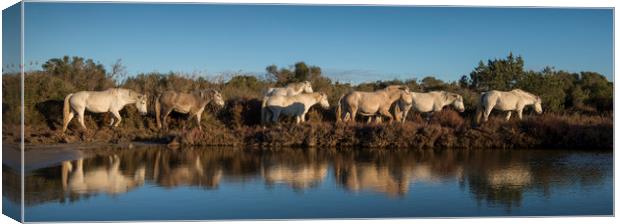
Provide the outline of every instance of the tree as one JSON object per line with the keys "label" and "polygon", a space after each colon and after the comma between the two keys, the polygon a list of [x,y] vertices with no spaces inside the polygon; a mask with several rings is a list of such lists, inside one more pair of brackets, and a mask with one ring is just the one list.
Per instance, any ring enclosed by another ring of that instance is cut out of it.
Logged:
{"label": "tree", "polygon": [[600,110],[608,110],[613,109],[613,83],[609,82],[604,76],[598,73],[594,72],[580,72],[580,80],[576,83],[584,90],[585,90],[588,96],[587,103],[595,107]]}
{"label": "tree", "polygon": [[63,58],[53,58],[45,62],[41,67],[48,73],[71,83],[77,88],[85,90],[101,90],[115,86],[114,85],[114,80],[107,76],[103,65],[95,62],[91,59],[83,60],[85,58],[64,56]]}
{"label": "tree", "polygon": [[270,79],[274,80],[278,85],[285,85],[289,83],[296,82],[308,81],[312,82],[313,86],[318,87],[324,87],[331,84],[331,80],[323,76],[321,68],[317,66],[309,66],[304,61],[295,63],[292,67],[292,70],[285,68],[279,68],[275,65],[271,65],[266,67],[267,75]]}
{"label": "tree", "polygon": [[266,67],[267,75],[270,79],[274,80],[277,84],[282,85],[292,82],[293,74],[290,70],[284,68],[280,69],[275,65],[271,65]]}
{"label": "tree", "polygon": [[309,80],[310,76],[310,70],[307,65],[303,62],[297,62],[294,66],[294,82],[297,82]]}
{"label": "tree", "polygon": [[428,76],[424,78],[423,77],[421,84],[422,87],[424,91],[428,91],[445,90],[446,86],[446,84],[442,81],[432,76]]}
{"label": "tree", "polygon": [[123,65],[121,59],[117,59],[117,61],[113,64],[111,66],[111,72],[107,74],[107,77],[116,81],[118,83],[117,84],[127,77],[127,75],[126,66]]}
{"label": "tree", "polygon": [[481,60],[478,66],[470,73],[471,87],[478,91],[501,90],[509,90],[513,88],[515,84],[524,74],[524,62],[521,56],[514,57],[511,52],[506,59],[499,59],[489,60],[485,65]]}

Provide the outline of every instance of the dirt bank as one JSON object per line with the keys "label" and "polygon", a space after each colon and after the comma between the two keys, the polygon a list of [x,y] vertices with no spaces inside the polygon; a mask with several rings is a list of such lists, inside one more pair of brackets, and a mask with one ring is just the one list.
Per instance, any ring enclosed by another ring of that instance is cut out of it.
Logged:
{"label": "dirt bank", "polygon": [[[171,147],[186,146],[232,146],[257,148],[266,147],[322,147],[345,148],[357,147],[372,148],[427,148],[438,149],[461,148],[498,148],[502,149],[525,148],[599,149],[613,149],[613,118],[609,116],[568,115],[546,114],[538,116],[527,116],[521,121],[514,119],[507,122],[498,117],[494,117],[487,123],[476,127],[453,111],[445,110],[429,121],[418,118],[403,123],[378,124],[321,122],[315,120],[299,125],[288,123],[265,127],[258,125],[238,125],[213,122],[207,122],[201,131],[194,127],[183,128],[182,125],[173,125],[169,131],[163,131],[147,124],[145,128],[128,128],[127,126],[118,128],[105,127],[84,131],[78,128],[73,128],[65,134],[44,127],[38,128],[26,128],[26,143],[33,146],[54,143],[127,144],[134,142],[144,142],[166,144]],[[15,140],[15,136],[5,136],[5,140]],[[150,123],[149,119],[144,123]]]}

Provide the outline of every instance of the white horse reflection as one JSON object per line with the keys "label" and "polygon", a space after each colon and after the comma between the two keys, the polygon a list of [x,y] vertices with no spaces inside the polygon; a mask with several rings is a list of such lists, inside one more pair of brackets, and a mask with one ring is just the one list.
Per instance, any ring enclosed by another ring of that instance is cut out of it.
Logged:
{"label": "white horse reflection", "polygon": [[530,172],[526,167],[520,166],[511,167],[502,169],[491,170],[487,176],[488,184],[489,182],[490,186],[495,188],[506,187],[522,187],[526,186],[530,184],[532,180],[532,176]]}
{"label": "white horse reflection", "polygon": [[287,184],[292,187],[296,189],[300,189],[307,188],[314,186],[323,181],[327,174],[328,167],[327,163],[310,163],[312,164],[298,166],[284,165],[277,165],[269,167],[262,167],[261,171],[263,176],[265,180],[268,184],[278,183],[282,183]]}
{"label": "white horse reflection", "polygon": [[80,159],[75,162],[75,169],[71,161],[63,161],[61,167],[61,175],[63,190],[67,192],[78,193],[82,194],[89,193],[105,193],[113,195],[124,193],[143,184],[145,179],[145,169],[143,166],[138,168],[133,176],[125,175],[120,171],[120,160],[118,156],[115,155],[108,157],[109,167],[98,167],[85,170],[83,165],[84,161]]}

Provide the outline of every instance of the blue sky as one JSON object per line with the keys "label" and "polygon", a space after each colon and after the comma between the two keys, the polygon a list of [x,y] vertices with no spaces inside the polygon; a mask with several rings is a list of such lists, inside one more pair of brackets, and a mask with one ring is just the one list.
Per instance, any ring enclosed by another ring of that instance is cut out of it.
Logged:
{"label": "blue sky", "polygon": [[108,4],[26,3],[25,63],[35,62],[30,68],[37,67],[49,58],[67,55],[91,58],[107,66],[121,58],[130,76],[142,72],[201,72],[208,75],[240,71],[264,75],[264,68],[269,65],[287,66],[299,61],[322,67],[325,75],[340,81],[355,82],[400,78],[420,78],[431,75],[444,80],[456,80],[462,75],[469,74],[479,61],[504,57],[510,52],[524,57],[528,69],[539,70],[548,65],[560,69],[577,72],[586,70],[599,72],[611,79],[613,75],[613,10],[607,9],[487,8],[320,6],[171,4]]}

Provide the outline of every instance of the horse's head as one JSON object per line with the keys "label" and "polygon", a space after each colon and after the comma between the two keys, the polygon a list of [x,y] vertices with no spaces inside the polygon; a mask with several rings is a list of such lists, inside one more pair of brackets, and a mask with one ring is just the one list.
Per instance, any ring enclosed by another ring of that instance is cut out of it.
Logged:
{"label": "horse's head", "polygon": [[313,93],[312,85],[310,81],[305,81],[303,82],[302,83],[302,88],[305,93]]}
{"label": "horse's head", "polygon": [[217,105],[221,107],[223,107],[225,103],[222,95],[219,91],[210,89],[212,90],[206,90],[200,91],[200,95],[203,99],[208,100],[209,100]]}
{"label": "horse's head", "polygon": [[398,88],[405,94],[409,95],[410,93],[410,88],[407,86],[402,86]]}
{"label": "horse's head", "polygon": [[541,114],[542,114],[543,110],[542,109],[542,101],[540,97],[538,96],[535,97],[534,105],[534,109],[536,113]]}
{"label": "horse's head", "polygon": [[413,102],[413,94],[415,93],[410,92],[402,91],[400,100],[402,104],[409,105],[411,105]]}
{"label": "horse's head", "polygon": [[451,104],[460,112],[464,112],[465,110],[464,104],[463,102],[463,98],[462,96],[458,94],[450,93],[452,98],[454,99],[453,103]]}
{"label": "horse's head", "polygon": [[141,114],[142,115],[146,115],[147,113],[147,104],[148,98],[147,94],[139,94],[137,97],[136,104],[135,104],[138,110]]}
{"label": "horse's head", "polygon": [[405,85],[389,85],[383,89],[378,91],[385,91],[389,94],[390,98],[397,97],[397,96],[401,98],[398,99],[403,99],[407,97],[407,95],[410,95],[411,93],[409,87]]}
{"label": "horse's head", "polygon": [[322,93],[319,93],[317,100],[321,106],[322,107],[325,109],[328,109],[330,105],[329,106],[328,98],[327,94],[320,92]]}

